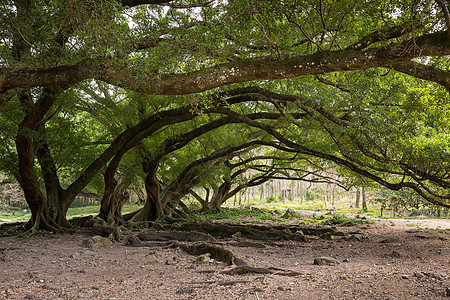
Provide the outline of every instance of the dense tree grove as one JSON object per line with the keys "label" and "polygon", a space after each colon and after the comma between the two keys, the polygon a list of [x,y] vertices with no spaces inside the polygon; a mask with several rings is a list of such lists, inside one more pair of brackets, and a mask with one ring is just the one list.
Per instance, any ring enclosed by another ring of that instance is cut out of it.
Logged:
{"label": "dense tree grove", "polygon": [[[182,198],[189,194],[198,198],[204,209],[218,209],[228,199],[246,187],[259,185],[273,178],[335,182],[336,178],[328,176],[326,170],[333,169],[349,185],[358,178],[397,191],[407,188],[430,203],[450,208],[450,4],[442,0],[376,0],[372,1],[342,0],[231,1],[213,0],[119,0],[115,1],[81,0],[74,1],[2,0],[0,19],[0,171],[19,182],[32,213],[27,229],[57,231],[70,225],[65,216],[75,197],[88,188],[103,191],[99,218],[110,223],[123,224],[128,222],[153,220],[183,214]],[[140,211],[125,217],[120,212],[131,188],[146,202]],[[204,200],[193,190],[200,187],[213,188],[212,198]],[[145,193],[139,189],[139,181],[145,186]]]}

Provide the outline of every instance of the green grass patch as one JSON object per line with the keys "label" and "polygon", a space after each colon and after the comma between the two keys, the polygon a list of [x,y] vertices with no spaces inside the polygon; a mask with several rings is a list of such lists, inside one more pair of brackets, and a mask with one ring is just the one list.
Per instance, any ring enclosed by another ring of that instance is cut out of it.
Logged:
{"label": "green grass patch", "polygon": [[352,226],[366,224],[373,224],[374,222],[370,220],[365,219],[356,217],[349,217],[343,214],[337,213],[332,213],[334,214],[322,215],[320,216],[314,215],[310,218],[305,219],[300,221],[300,224],[310,224],[312,223],[320,225],[331,225]]}
{"label": "green grass patch", "polygon": [[[6,205],[0,205],[0,220],[17,221],[25,221],[29,219],[31,215],[30,210]],[[68,219],[72,218],[98,214],[100,209],[100,205],[93,205],[89,206],[77,207],[72,207],[68,209],[67,216]],[[126,203],[123,208],[122,213],[124,214],[132,212],[137,210],[142,207],[142,205]]]}
{"label": "green grass patch", "polygon": [[[91,205],[93,206],[75,207],[70,207],[67,213],[67,218],[80,217],[90,215],[94,215],[98,214],[100,209],[100,205]],[[140,205],[132,203],[127,203],[123,206],[122,213],[124,214],[136,211],[142,207],[142,205]]]}
{"label": "green grass patch", "polygon": [[374,222],[370,220],[365,219],[356,217],[349,217],[343,214],[335,213],[331,215],[331,217],[326,220],[326,224],[331,225],[336,225],[351,226],[361,224],[373,224]]}
{"label": "green grass patch", "polygon": [[248,209],[228,208],[224,208],[219,211],[212,211],[201,213],[203,212],[193,213],[192,217],[194,221],[208,221],[215,220],[228,219],[233,221],[237,221],[249,217],[261,220],[265,220],[279,222],[285,222],[289,220],[285,219],[271,215],[270,213],[262,211]]}
{"label": "green grass patch", "polygon": [[7,205],[0,205],[0,219],[2,220],[13,221],[28,220],[30,216],[30,212],[29,209],[19,208],[21,207],[15,207]]}

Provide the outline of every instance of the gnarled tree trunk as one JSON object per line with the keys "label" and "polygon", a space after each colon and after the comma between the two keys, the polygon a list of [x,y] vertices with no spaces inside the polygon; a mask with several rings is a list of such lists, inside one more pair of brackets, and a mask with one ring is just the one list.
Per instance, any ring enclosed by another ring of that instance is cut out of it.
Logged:
{"label": "gnarled tree trunk", "polygon": [[127,187],[120,183],[113,177],[111,178],[105,178],[105,191],[101,201],[101,206],[100,211],[98,216],[102,219],[106,221],[110,224],[115,224],[122,225],[126,223],[122,215],[122,210],[123,206],[129,197],[129,194],[126,189]]}
{"label": "gnarled tree trunk", "polygon": [[218,211],[220,210],[220,207],[225,201],[231,197],[230,193],[232,185],[231,181],[225,180],[214,194],[211,200],[210,205],[210,209],[214,209]]}
{"label": "gnarled tree trunk", "polygon": [[59,180],[55,163],[53,160],[48,144],[45,138],[45,128],[42,124],[39,129],[39,134],[44,136],[39,140],[39,146],[37,150],[37,155],[38,161],[41,167],[43,179],[45,184],[46,196],[49,212],[51,217],[58,226],[67,228],[72,227],[66,219],[66,215],[68,207],[65,207],[63,200],[64,198],[64,191]]}
{"label": "gnarled tree trunk", "polygon": [[143,208],[130,220],[131,222],[138,221],[152,221],[157,220],[162,218],[164,214],[163,206],[162,206],[160,194],[161,194],[161,189],[160,184],[156,176],[156,172],[159,164],[152,162],[144,162],[144,170],[147,174],[145,181],[145,185],[147,196],[146,201]]}
{"label": "gnarled tree trunk", "polygon": [[53,221],[49,212],[47,200],[41,191],[39,185],[37,175],[34,168],[35,149],[32,138],[23,129],[19,129],[19,133],[16,137],[16,144],[19,161],[19,182],[23,190],[26,200],[31,211],[32,217],[25,227],[34,231],[41,229],[53,231],[57,231],[57,226]]}

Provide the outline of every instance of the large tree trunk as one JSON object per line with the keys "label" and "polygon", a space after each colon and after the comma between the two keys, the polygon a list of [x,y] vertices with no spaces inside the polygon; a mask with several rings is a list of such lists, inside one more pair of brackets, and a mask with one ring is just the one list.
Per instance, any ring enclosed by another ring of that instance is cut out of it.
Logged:
{"label": "large tree trunk", "polygon": [[213,196],[210,203],[210,209],[213,209],[218,211],[220,210],[220,206],[228,199],[232,196],[229,193],[231,189],[232,183],[229,181],[224,181],[220,186],[217,191]]}
{"label": "large tree trunk", "polygon": [[[30,90],[22,90],[19,95],[19,99],[25,115],[22,121],[19,125],[18,132],[15,140],[18,158],[18,162],[19,182],[23,190],[26,201],[31,210],[32,216],[26,227],[33,231],[41,229],[55,231],[57,230],[57,226],[53,221],[49,212],[47,200],[41,191],[39,186],[38,177],[34,168],[35,156],[35,148],[33,136],[46,114],[52,106],[56,98],[56,96],[51,89],[45,88],[42,93],[41,97],[34,103],[33,96]],[[32,23],[31,8],[31,1],[27,0],[18,0],[14,2],[17,13],[17,17],[22,21],[15,24],[15,30],[13,30],[12,41],[13,42],[12,53],[14,60],[19,62],[24,59],[28,58],[31,54],[31,48],[26,39],[26,35],[30,32]]]}
{"label": "large tree trunk", "polygon": [[39,147],[37,150],[38,161],[41,167],[43,179],[45,183],[46,197],[50,215],[57,225],[63,227],[67,228],[71,227],[66,218],[67,209],[69,208],[64,205],[64,191],[59,180],[55,163],[53,159],[47,142],[45,138],[45,128],[42,124],[39,129],[40,135],[44,136],[39,142]]}
{"label": "large tree trunk", "polygon": [[356,191],[356,196],[355,207],[358,208],[359,208],[360,204],[360,191],[358,187]]}
{"label": "large tree trunk", "polygon": [[57,226],[53,221],[49,212],[47,200],[39,188],[38,178],[34,168],[35,150],[32,138],[23,130],[19,129],[19,132],[16,138],[16,144],[19,161],[19,182],[23,190],[25,198],[31,211],[32,216],[26,227],[33,231],[41,229],[53,231],[57,231]]}
{"label": "large tree trunk", "polygon": [[[59,211],[59,197],[62,190],[58,188],[59,182],[56,178],[56,170],[47,156],[51,157],[46,143],[40,143],[38,154],[42,157],[44,179],[49,193],[51,197],[53,213],[49,209],[49,204],[46,198],[40,190],[38,179],[34,166],[36,149],[34,145],[35,141],[33,137],[37,132],[38,128],[43,126],[43,120],[45,116],[55,102],[58,92],[52,89],[44,89],[39,99],[33,104],[31,93],[23,91],[20,97],[24,109],[28,111],[23,120],[20,124],[16,138],[16,146],[19,164],[19,182],[24,192],[25,198],[29,206],[32,213],[32,217],[29,223],[29,228],[35,230],[43,229],[46,230],[56,231],[59,225],[53,221],[53,216],[60,216]],[[59,221],[65,224],[65,214]]]}
{"label": "large tree trunk", "polygon": [[152,221],[160,219],[164,216],[164,212],[160,196],[161,192],[160,184],[156,176],[156,173],[158,165],[157,163],[147,162],[144,167],[144,170],[147,174],[145,181],[145,185],[147,196],[146,201],[143,208],[130,220],[131,222],[138,221]]}
{"label": "large tree trunk", "polygon": [[361,188],[362,192],[362,208],[365,212],[367,210],[367,206],[366,195],[365,188],[363,187]]}
{"label": "large tree trunk", "polygon": [[122,215],[122,210],[125,203],[129,198],[130,196],[128,192],[125,187],[121,186],[119,186],[116,190],[115,194],[114,195],[114,202],[113,200],[114,205],[112,208],[112,216],[115,221],[116,224],[123,225],[126,223]]}
{"label": "large tree trunk", "polygon": [[101,200],[101,204],[100,211],[98,216],[105,221],[111,224],[117,222],[114,218],[115,204],[116,201],[115,196],[115,190],[117,186],[117,181],[113,176],[109,177],[109,176],[105,174],[105,187],[103,196]]}
{"label": "large tree trunk", "polygon": [[209,210],[210,204],[209,202],[204,200],[201,196],[196,193],[195,191],[191,190],[190,193],[196,200],[200,202],[201,206],[201,211],[204,212]]}

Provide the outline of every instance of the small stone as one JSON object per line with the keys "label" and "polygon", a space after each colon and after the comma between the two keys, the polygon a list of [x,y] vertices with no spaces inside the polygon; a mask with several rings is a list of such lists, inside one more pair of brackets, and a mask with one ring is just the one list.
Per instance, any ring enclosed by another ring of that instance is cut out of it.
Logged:
{"label": "small stone", "polygon": [[95,286],[92,286],[91,289],[95,290],[99,290],[99,287]]}
{"label": "small stone", "polygon": [[350,262],[350,259],[344,259],[343,262]]}
{"label": "small stone", "polygon": [[211,261],[210,255],[211,255],[210,253],[206,253],[206,254],[201,255],[196,258],[193,262],[196,263],[207,263]]}
{"label": "small stone", "polygon": [[170,260],[166,260],[166,265],[174,265],[178,263],[178,262],[175,257],[174,258]]}
{"label": "small stone", "polygon": [[159,263],[159,261],[155,259],[156,260],[151,260],[147,262],[147,265],[154,265]]}
{"label": "small stone", "polygon": [[280,286],[276,289],[279,291],[285,291],[284,287]]}
{"label": "small stone", "polygon": [[402,257],[402,254],[398,253],[400,252],[394,251],[391,253],[386,254],[383,256],[388,257],[397,258]]}
{"label": "small stone", "polygon": [[242,237],[242,233],[240,231],[236,232],[236,233],[232,235],[232,239],[237,241],[241,239]]}
{"label": "small stone", "polygon": [[423,278],[424,276],[424,274],[420,272],[414,272],[414,276],[418,278]]}
{"label": "small stone", "polygon": [[332,257],[319,257],[314,259],[314,265],[328,265],[333,266],[341,263],[336,259]]}
{"label": "small stone", "polygon": [[176,294],[190,294],[194,293],[194,289],[192,288],[182,288],[178,290],[177,289]]}
{"label": "small stone", "polygon": [[347,238],[348,241],[362,241],[366,239],[366,237],[362,234],[354,234]]}
{"label": "small stone", "polygon": [[299,230],[297,230],[293,235],[293,239],[298,241],[302,241],[307,242],[308,240],[308,238],[304,235],[303,231]]}
{"label": "small stone", "polygon": [[333,234],[330,232],[327,232],[323,233],[320,237],[321,239],[328,240],[332,240],[333,238]]}
{"label": "small stone", "polygon": [[447,297],[450,297],[450,287],[448,287],[447,286],[446,291],[445,293]]}
{"label": "small stone", "polygon": [[381,241],[379,242],[381,243],[394,243],[398,242],[398,239],[394,237],[389,237]]}
{"label": "small stone", "polygon": [[423,274],[433,279],[438,280],[444,280],[445,276],[445,275],[438,274],[432,273],[425,273]]}
{"label": "small stone", "polygon": [[409,280],[410,279],[409,275],[401,275],[402,280],[403,279],[405,279]]}
{"label": "small stone", "polygon": [[433,239],[433,236],[423,235],[415,235],[417,238],[422,239]]}
{"label": "small stone", "polygon": [[28,299],[35,299],[36,298],[35,294],[27,294],[25,298]]}
{"label": "small stone", "polygon": [[109,239],[104,237],[98,236],[94,236],[83,240],[82,242],[82,246],[89,248],[94,248],[107,246],[112,244],[112,241]]}

